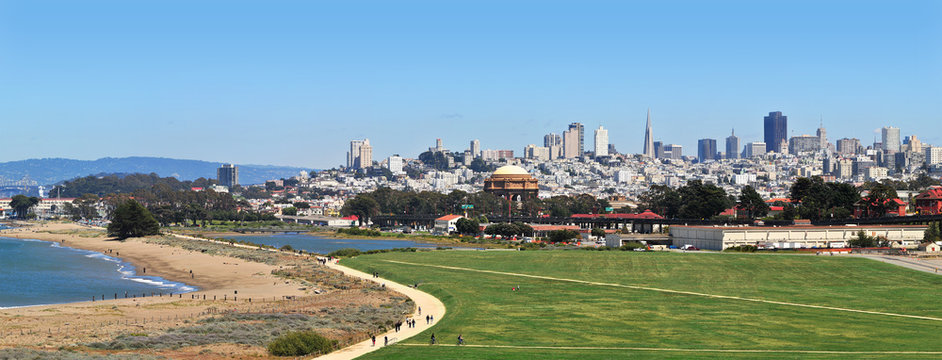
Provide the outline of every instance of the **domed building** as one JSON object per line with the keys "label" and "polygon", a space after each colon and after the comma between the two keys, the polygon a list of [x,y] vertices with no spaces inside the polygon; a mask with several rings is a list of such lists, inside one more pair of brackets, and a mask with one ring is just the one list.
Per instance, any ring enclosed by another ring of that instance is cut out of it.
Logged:
{"label": "domed building", "polygon": [[485,179],[484,186],[484,191],[500,196],[512,201],[522,201],[526,199],[530,199],[537,198],[539,186],[538,181],[529,174],[525,169],[518,166],[509,165],[498,168],[489,179]]}

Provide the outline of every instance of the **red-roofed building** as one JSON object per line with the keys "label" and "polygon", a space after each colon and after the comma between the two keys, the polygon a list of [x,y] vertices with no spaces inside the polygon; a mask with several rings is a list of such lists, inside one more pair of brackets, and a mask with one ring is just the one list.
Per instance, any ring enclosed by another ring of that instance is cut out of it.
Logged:
{"label": "red-roofed building", "polygon": [[[854,204],[854,216],[857,218],[868,218],[882,216],[873,208],[877,207],[877,203],[868,197],[865,197]],[[906,211],[907,203],[897,198],[892,199],[887,199],[884,204],[887,210],[885,216],[906,216]]]}
{"label": "red-roofed building", "polygon": [[452,215],[446,215],[436,219],[434,227],[435,231],[447,234],[449,234],[457,231],[456,224],[459,219],[464,217],[460,215]]}
{"label": "red-roofed building", "polygon": [[937,215],[942,214],[942,186],[931,186],[930,188],[914,197],[916,211],[921,215]]}

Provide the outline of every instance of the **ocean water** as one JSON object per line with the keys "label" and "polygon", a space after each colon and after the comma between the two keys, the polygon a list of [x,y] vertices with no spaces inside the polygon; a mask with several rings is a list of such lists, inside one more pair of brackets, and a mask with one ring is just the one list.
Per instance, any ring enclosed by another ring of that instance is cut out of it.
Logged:
{"label": "ocean water", "polygon": [[0,237],[0,308],[32,305],[64,303],[82,301],[90,301],[94,295],[99,300],[103,294],[108,299],[113,299],[116,292],[119,298],[123,298],[125,293],[150,296],[151,292],[176,293],[195,291],[195,287],[152,276],[136,276],[134,266],[119,259],[95,252],[66,247],[54,242],[35,240],[25,240]]}
{"label": "ocean water", "polygon": [[326,254],[336,250],[347,248],[353,248],[363,251],[411,247],[418,248],[435,248],[439,246],[435,244],[421,243],[405,240],[371,240],[328,238],[302,234],[285,233],[285,234],[246,235],[234,236],[226,236],[226,238],[235,238],[241,240],[249,241],[253,243],[273,246],[279,248],[285,245],[289,245],[293,248],[303,250],[307,252],[322,254]]}

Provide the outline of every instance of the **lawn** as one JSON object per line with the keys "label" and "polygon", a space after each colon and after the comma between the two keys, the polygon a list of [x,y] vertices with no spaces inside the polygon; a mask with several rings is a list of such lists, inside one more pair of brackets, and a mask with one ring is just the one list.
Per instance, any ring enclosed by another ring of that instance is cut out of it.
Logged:
{"label": "lawn", "polygon": [[[341,260],[343,264],[403,283],[421,283],[420,288],[443,300],[449,311],[437,326],[416,337],[363,357],[409,359],[512,359],[516,358],[593,359],[628,358],[940,358],[942,354],[808,353],[788,351],[889,351],[942,352],[942,342],[935,340],[942,329],[942,321],[804,307],[631,288],[434,267],[444,266],[615,284],[899,314],[942,318],[942,277],[859,258],[788,255],[658,253],[566,251],[482,252],[470,251],[433,251],[412,253],[386,253]],[[454,344],[459,333],[471,347],[426,346],[432,331],[443,344]],[[783,352],[708,352],[703,350],[766,350]],[[548,349],[539,347],[598,347],[607,349]],[[661,349],[701,350],[694,352]]]}

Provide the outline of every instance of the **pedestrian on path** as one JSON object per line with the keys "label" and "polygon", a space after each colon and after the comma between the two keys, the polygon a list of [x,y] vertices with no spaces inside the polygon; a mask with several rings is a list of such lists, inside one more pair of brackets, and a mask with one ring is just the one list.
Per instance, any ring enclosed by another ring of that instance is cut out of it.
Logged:
{"label": "pedestrian on path", "polygon": [[388,336],[384,336],[384,346],[388,346]]}
{"label": "pedestrian on path", "polygon": [[431,338],[430,342],[432,345],[436,344],[436,338],[434,333],[431,334]]}
{"label": "pedestrian on path", "polygon": [[430,315],[426,315],[426,324],[429,324],[430,322]]}
{"label": "pedestrian on path", "polygon": [[375,346],[376,342],[376,338],[375,335],[371,335],[372,345],[373,346]]}
{"label": "pedestrian on path", "polygon": [[459,334],[457,340],[458,340],[457,345],[463,345],[463,338],[461,334]]}
{"label": "pedestrian on path", "polygon": [[422,310],[420,306],[418,308],[418,315],[421,315]]}

